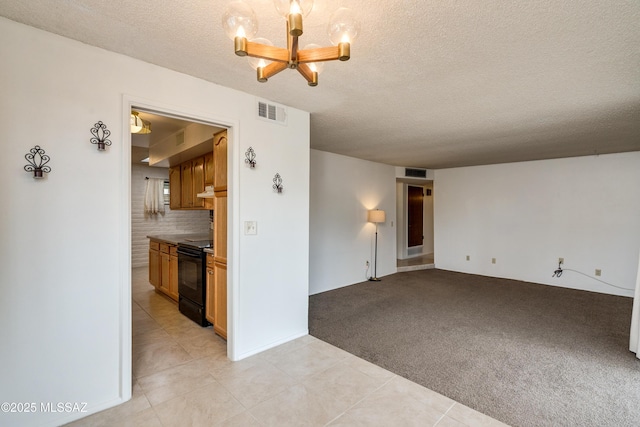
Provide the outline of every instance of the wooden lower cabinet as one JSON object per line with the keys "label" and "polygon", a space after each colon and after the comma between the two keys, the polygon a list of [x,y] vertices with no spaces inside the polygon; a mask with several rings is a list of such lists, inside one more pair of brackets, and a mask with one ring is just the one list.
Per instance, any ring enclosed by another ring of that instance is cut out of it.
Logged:
{"label": "wooden lower cabinet", "polygon": [[178,264],[177,247],[173,246],[171,249],[169,261],[169,296],[177,302],[179,298],[178,289]]}
{"label": "wooden lower cabinet", "polygon": [[214,325],[215,300],[214,279],[214,256],[211,254],[207,254],[206,263],[206,294],[205,315],[206,319]]}
{"label": "wooden lower cabinet", "polygon": [[156,289],[160,288],[161,284],[161,260],[158,243],[156,242],[151,242],[149,252],[149,281]]}
{"label": "wooden lower cabinet", "polygon": [[227,279],[226,272],[226,263],[219,262],[213,254],[207,254],[206,267],[207,276],[206,277],[206,302],[205,313],[207,320],[213,324],[214,332],[225,339],[227,338],[227,288],[226,283]]}
{"label": "wooden lower cabinet", "polygon": [[151,240],[149,252],[149,282],[155,287],[157,292],[161,292],[178,302],[178,267],[177,246],[162,242]]}
{"label": "wooden lower cabinet", "polygon": [[166,294],[169,294],[170,270],[170,255],[167,253],[161,253],[161,283],[160,290]]}
{"label": "wooden lower cabinet", "polygon": [[215,332],[219,335],[226,339],[227,337],[227,267],[226,262],[224,263],[215,260],[214,270],[214,286],[215,302],[214,319],[213,323]]}

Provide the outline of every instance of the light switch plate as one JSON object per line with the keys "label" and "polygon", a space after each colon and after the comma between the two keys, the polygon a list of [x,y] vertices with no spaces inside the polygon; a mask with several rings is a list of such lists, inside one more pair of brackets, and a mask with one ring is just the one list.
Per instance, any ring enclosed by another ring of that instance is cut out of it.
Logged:
{"label": "light switch plate", "polygon": [[255,221],[245,221],[244,224],[245,235],[257,235],[257,222]]}

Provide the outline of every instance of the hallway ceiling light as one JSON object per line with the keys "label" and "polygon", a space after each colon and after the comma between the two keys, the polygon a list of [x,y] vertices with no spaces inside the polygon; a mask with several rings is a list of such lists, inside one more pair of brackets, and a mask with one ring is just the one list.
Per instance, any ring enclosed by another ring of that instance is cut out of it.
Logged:
{"label": "hallway ceiling light", "polygon": [[151,125],[149,121],[146,121],[139,117],[139,112],[132,110],[130,120],[130,132],[138,134],[147,134],[151,133]]}
{"label": "hallway ceiling light", "polygon": [[346,8],[338,8],[331,17],[327,29],[330,40],[334,46],[324,47],[309,45],[300,50],[298,38],[303,34],[303,18],[309,14],[313,7],[313,0],[274,0],[275,9],[286,19],[287,48],[274,47],[268,39],[254,38],[258,29],[258,21],[255,13],[251,7],[242,1],[234,1],[230,3],[222,18],[222,25],[228,37],[233,40],[236,55],[249,57],[250,64],[257,72],[257,80],[264,83],[272,76],[287,68],[296,69],[307,81],[310,86],[317,86],[319,74],[324,61],[338,60],[347,61],[350,57],[350,44],[359,34],[359,25],[355,20],[350,10]]}

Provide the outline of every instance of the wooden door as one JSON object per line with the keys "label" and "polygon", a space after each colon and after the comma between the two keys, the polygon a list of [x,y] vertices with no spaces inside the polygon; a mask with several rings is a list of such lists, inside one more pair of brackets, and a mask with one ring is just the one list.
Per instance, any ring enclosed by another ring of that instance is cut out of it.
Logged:
{"label": "wooden door", "polygon": [[181,163],[181,204],[182,208],[191,208],[193,205],[193,193],[192,170],[192,165],[191,161]]}
{"label": "wooden door", "polygon": [[423,245],[423,218],[424,200],[423,189],[422,187],[408,186],[408,205],[407,209],[408,213],[408,247],[413,247]]}
{"label": "wooden door", "polygon": [[160,253],[161,259],[161,290],[168,295],[170,287],[170,255],[167,253]]}
{"label": "wooden door", "polygon": [[[169,294],[171,298],[178,302],[179,297],[178,288],[178,259],[177,255],[170,254],[169,263]],[[172,247],[171,250],[173,251],[176,247]]]}
{"label": "wooden door", "polygon": [[214,191],[227,191],[227,131],[225,130],[214,135]]}
{"label": "wooden door", "polygon": [[215,324],[215,304],[216,298],[214,283],[215,285],[214,268],[214,256],[211,254],[207,254],[206,261],[206,292],[205,315],[206,319],[213,324]]}
{"label": "wooden door", "polygon": [[170,196],[170,209],[179,209],[182,207],[181,202],[181,169],[180,165],[169,168]]}
{"label": "wooden door", "polygon": [[193,200],[192,207],[204,207],[204,203],[205,199],[197,197],[197,194],[204,192],[205,188],[204,179],[204,157],[199,157],[192,160],[192,190]]}
{"label": "wooden door", "polygon": [[216,192],[214,200],[214,252],[216,261],[225,262],[227,261],[227,192]]}
{"label": "wooden door", "polygon": [[[149,282],[155,287],[159,289],[161,285],[161,269],[160,254],[159,250],[155,249],[149,249]],[[157,245],[157,243],[154,244]]]}
{"label": "wooden door", "polygon": [[204,156],[204,180],[205,186],[209,185],[213,185],[214,175],[214,160],[213,151]]}
{"label": "wooden door", "polygon": [[226,339],[227,337],[227,265],[216,260],[214,268],[214,289],[215,297],[214,328],[214,332]]}

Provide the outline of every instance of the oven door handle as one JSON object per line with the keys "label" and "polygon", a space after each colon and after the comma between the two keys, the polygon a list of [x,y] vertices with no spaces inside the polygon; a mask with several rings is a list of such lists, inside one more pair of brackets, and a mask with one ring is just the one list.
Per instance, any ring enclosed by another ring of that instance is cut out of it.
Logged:
{"label": "oven door handle", "polygon": [[188,256],[194,258],[199,258],[200,256],[200,252],[194,252],[181,250],[181,248],[178,248],[176,252],[178,253],[176,254]]}

